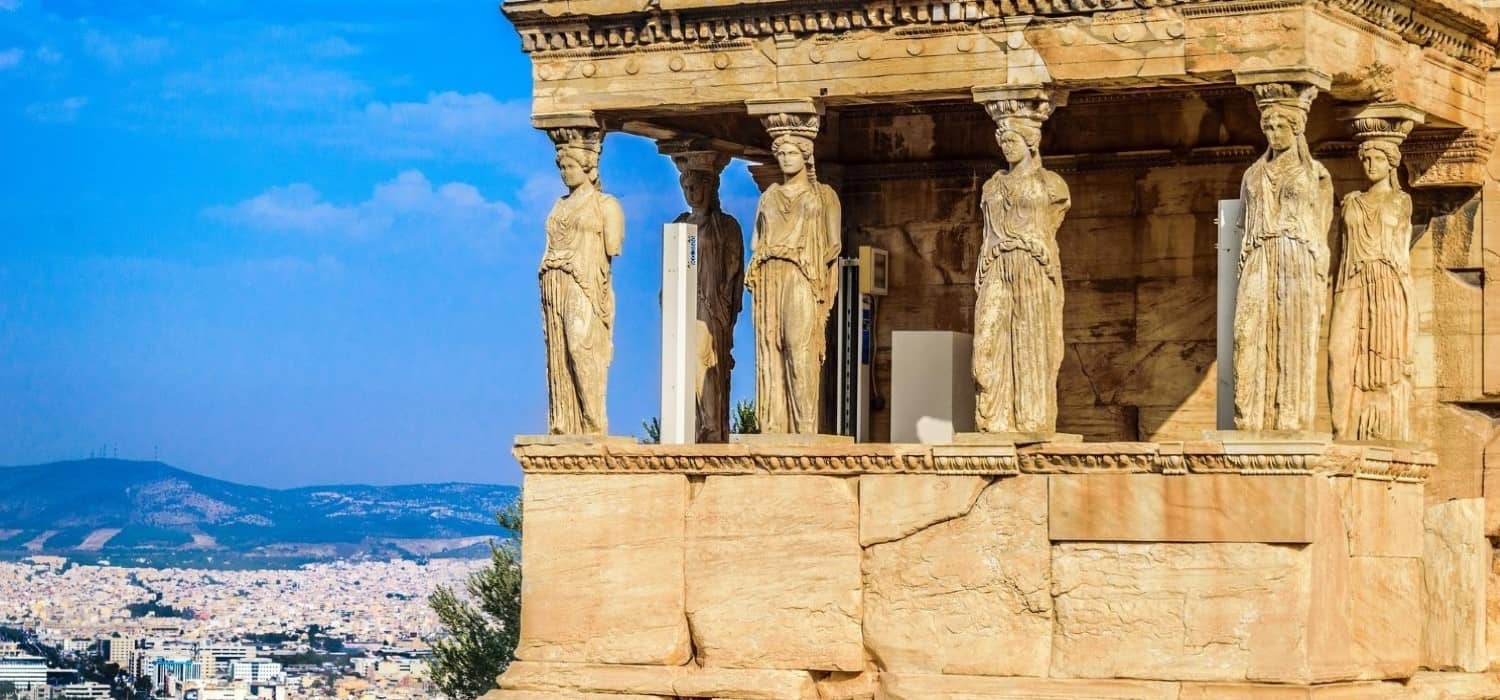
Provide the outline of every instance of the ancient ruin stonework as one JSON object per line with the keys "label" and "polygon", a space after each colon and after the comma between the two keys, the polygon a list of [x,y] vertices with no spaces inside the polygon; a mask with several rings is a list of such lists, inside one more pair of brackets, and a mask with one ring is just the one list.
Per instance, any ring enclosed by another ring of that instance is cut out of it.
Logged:
{"label": "ancient ruin stonework", "polygon": [[[1500,536],[1500,216],[1498,10],[1473,0],[1153,0],[1018,2],[1008,0],[506,0],[501,6],[534,64],[533,119],[553,136],[571,189],[548,227],[549,248],[597,262],[590,278],[543,265],[553,437],[519,440],[515,452],[526,474],[525,590],[519,656],[488,699],[819,700],[1064,700],[1474,699],[1500,697],[1500,572],[1491,541]],[[700,444],[657,446],[601,438],[607,341],[612,329],[602,301],[623,211],[595,218],[570,215],[569,201],[613,202],[583,179],[604,128],[655,140],[681,169],[689,215],[713,244],[700,281]],[[856,444],[811,434],[836,432],[830,317],[842,263],[863,245],[888,252],[887,292],[872,309],[871,376],[878,396],[890,397],[893,332],[938,331],[972,335],[978,435],[949,444],[890,444],[890,408],[871,403],[869,438]],[[753,441],[726,435],[729,340],[737,320],[754,327],[758,418],[769,435]],[[713,203],[716,175],[732,159],[746,161],[763,194],[748,242]],[[743,254],[751,308],[739,310],[735,262]],[[1244,220],[1218,220],[1238,200]]]}

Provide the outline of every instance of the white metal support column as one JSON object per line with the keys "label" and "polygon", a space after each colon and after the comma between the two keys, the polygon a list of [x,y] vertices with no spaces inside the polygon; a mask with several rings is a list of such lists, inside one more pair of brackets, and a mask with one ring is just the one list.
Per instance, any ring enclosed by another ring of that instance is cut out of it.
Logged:
{"label": "white metal support column", "polygon": [[691,444],[696,438],[697,307],[697,276],[696,227],[690,224],[669,224],[664,227],[663,246],[661,409],[660,438],[661,444]]}
{"label": "white metal support column", "polygon": [[1235,430],[1234,325],[1239,276],[1239,261],[1242,232],[1239,228],[1244,204],[1239,200],[1219,200],[1217,222],[1218,227],[1217,322],[1217,429],[1224,430]]}

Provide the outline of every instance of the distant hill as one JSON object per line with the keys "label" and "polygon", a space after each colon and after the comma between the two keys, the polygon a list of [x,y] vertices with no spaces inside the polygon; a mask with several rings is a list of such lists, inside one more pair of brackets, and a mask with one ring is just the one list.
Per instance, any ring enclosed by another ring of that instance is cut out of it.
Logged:
{"label": "distant hill", "polygon": [[104,559],[167,565],[252,565],[340,558],[381,557],[471,556],[487,552],[483,541],[510,535],[496,524],[494,514],[517,498],[516,487],[458,483],[393,486],[337,485],[280,490],[244,485],[198,475],[160,462],[92,459],[19,467],[0,467],[0,559],[55,553],[84,561]]}

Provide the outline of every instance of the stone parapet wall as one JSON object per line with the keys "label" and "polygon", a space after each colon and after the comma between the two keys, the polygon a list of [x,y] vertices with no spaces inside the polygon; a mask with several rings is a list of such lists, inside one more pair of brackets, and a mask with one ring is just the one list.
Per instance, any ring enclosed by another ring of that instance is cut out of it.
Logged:
{"label": "stone parapet wall", "polygon": [[1490,561],[1480,501],[1456,501],[1424,511],[1423,482],[1433,458],[1422,451],[1313,442],[1209,442],[1013,445],[649,446],[606,444],[518,446],[526,478],[522,643],[494,698],[976,699],[1109,698],[1479,698],[1497,687],[1486,671],[1485,585]]}

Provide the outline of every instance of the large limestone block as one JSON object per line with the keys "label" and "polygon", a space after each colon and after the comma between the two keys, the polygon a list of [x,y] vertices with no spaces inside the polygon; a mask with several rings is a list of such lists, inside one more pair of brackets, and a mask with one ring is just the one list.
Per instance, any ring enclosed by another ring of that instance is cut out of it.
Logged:
{"label": "large limestone block", "polygon": [[1183,683],[1177,700],[1395,700],[1407,698],[1407,694],[1401,684],[1392,682],[1358,682],[1306,687],[1262,684]]}
{"label": "large limestone block", "polygon": [[881,674],[877,700],[1178,700],[1178,688],[1176,683],[1117,680],[1058,680],[1041,678],[993,677],[953,675],[929,675],[887,672]]}
{"label": "large limestone block", "polygon": [[967,515],[934,525],[901,540],[872,546],[865,552],[865,645],[884,670],[956,674],[1046,676],[1053,624],[1049,586],[1049,544],[1046,533],[1046,476],[1024,475],[998,480],[985,489]]}
{"label": "large limestone block", "polygon": [[860,671],[865,667],[861,634],[861,594],[858,510],[854,480],[834,477],[791,475],[709,476],[689,507],[687,543],[687,612],[700,663],[705,666],[842,671]]}
{"label": "large limestone block", "polygon": [[1491,553],[1483,532],[1484,499],[1463,499],[1428,507],[1424,520],[1425,538],[1424,569],[1426,617],[1423,662],[1425,667],[1435,670],[1479,672],[1488,668],[1485,625],[1487,616],[1486,587]]}
{"label": "large limestone block", "polygon": [[1349,621],[1349,573],[1347,532],[1328,477],[1312,478],[1314,512],[1312,542],[1307,545],[1250,543],[1068,543],[1056,545],[1053,552],[1053,588],[1057,617],[1051,673],[1052,677],[1139,678],[1166,680],[1286,683],[1323,683],[1359,679]]}
{"label": "large limestone block", "polygon": [[1356,662],[1366,678],[1393,679],[1409,677],[1418,670],[1422,658],[1423,584],[1421,559],[1401,557],[1355,557],[1350,560],[1349,591],[1352,597],[1348,609]]}
{"label": "large limestone block", "polygon": [[1351,556],[1421,558],[1424,538],[1422,524],[1424,507],[1422,484],[1389,482],[1351,478],[1333,479],[1333,485],[1349,529],[1349,543]]}
{"label": "large limestone block", "polygon": [[666,696],[628,694],[598,693],[558,690],[540,691],[495,689],[480,697],[480,700],[678,700],[674,697]]}
{"label": "large limestone block", "polygon": [[1314,511],[1314,476],[1250,476],[1234,474],[1163,475],[1159,474],[1086,474],[1053,476],[1049,492],[1051,540],[1058,541],[1222,542],[1306,543],[1312,541]]}
{"label": "large limestone block", "polygon": [[1053,547],[1053,584],[1057,621],[1053,642],[1051,677],[1136,678],[1236,681],[1247,680],[1252,666],[1267,662],[1289,665],[1308,648],[1304,608],[1309,597],[1308,562],[1300,547],[1251,543],[1159,544],[1109,543],[1064,543]]}
{"label": "large limestone block", "polygon": [[712,697],[742,700],[819,700],[812,674],[806,671],[791,671],[713,668],[594,664],[561,664],[518,661],[512,664],[499,680],[503,690],[564,693],[574,692],[677,697]]}
{"label": "large limestone block", "polygon": [[866,475],[859,478],[860,500],[860,544],[864,546],[897,540],[938,522],[961,516],[969,511],[989,481],[986,477],[906,474],[896,475]]}
{"label": "large limestone block", "polygon": [[683,677],[675,684],[675,695],[686,698],[708,697],[741,700],[820,700],[812,674],[806,671],[735,669],[705,667]]}
{"label": "large limestone block", "polygon": [[514,661],[500,678],[500,688],[506,690],[546,692],[553,691],[598,692],[651,695],[674,695],[676,682],[690,672],[691,668],[686,666],[653,666],[631,665],[554,663]]}
{"label": "large limestone block", "polygon": [[516,654],[521,660],[675,665],[687,662],[693,654],[685,610],[684,558],[688,481],[683,475],[576,475],[530,474],[525,481],[523,551],[525,571],[522,593],[521,639]]}
{"label": "large limestone block", "polygon": [[1490,668],[1500,668],[1500,594],[1500,569],[1500,557],[1494,556],[1492,551],[1491,561],[1487,586],[1487,649],[1490,655]]}
{"label": "large limestone block", "polygon": [[1410,700],[1493,700],[1500,697],[1500,674],[1490,673],[1460,673],[1422,672],[1414,675],[1406,684],[1407,693],[1404,697]]}

